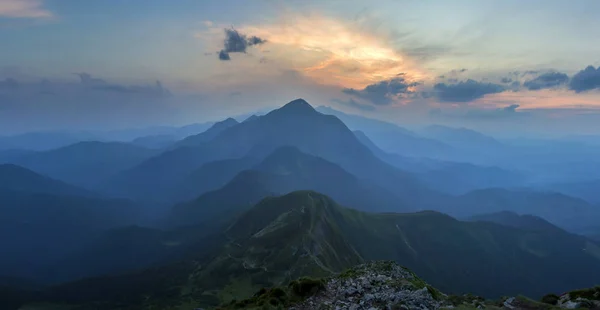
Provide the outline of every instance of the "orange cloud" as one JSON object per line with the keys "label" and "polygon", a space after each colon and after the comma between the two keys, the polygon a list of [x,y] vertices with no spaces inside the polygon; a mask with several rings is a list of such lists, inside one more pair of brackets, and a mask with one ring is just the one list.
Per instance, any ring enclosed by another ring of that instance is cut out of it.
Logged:
{"label": "orange cloud", "polygon": [[509,104],[519,104],[521,109],[576,109],[580,108],[593,109],[600,108],[600,97],[597,92],[581,93],[577,94],[568,90],[558,90],[544,89],[546,90],[510,92],[511,91],[488,95],[472,103],[473,105],[486,106],[505,106]]}
{"label": "orange cloud", "polygon": [[23,18],[48,18],[53,17],[53,14],[49,11],[43,8],[43,0],[0,0],[0,17]]}
{"label": "orange cloud", "polygon": [[[283,69],[299,71],[298,72],[320,84],[344,87],[362,88],[370,84],[395,77],[400,73],[405,73],[404,78],[409,82],[425,80],[429,78],[428,73],[417,65],[414,61],[397,51],[386,38],[366,32],[356,25],[321,16],[295,16],[287,16],[277,23],[261,25],[243,26],[238,28],[239,32],[266,39],[268,44],[259,48],[269,51],[267,57]],[[205,38],[203,33],[200,37]]]}

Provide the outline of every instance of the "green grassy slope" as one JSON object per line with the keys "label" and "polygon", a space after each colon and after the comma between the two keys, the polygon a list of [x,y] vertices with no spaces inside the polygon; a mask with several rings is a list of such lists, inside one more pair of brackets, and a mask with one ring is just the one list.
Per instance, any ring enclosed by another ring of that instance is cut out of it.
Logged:
{"label": "green grassy slope", "polygon": [[[523,294],[537,298],[549,292],[561,292],[576,288],[593,286],[600,278],[600,248],[589,240],[558,230],[537,230],[531,231],[485,222],[462,222],[436,212],[423,212],[407,214],[369,214],[341,207],[328,197],[312,191],[298,191],[279,197],[266,198],[232,222],[212,249],[204,251],[200,258],[135,275],[114,278],[92,279],[54,290],[50,296],[95,296],[91,299],[80,298],[77,303],[102,298],[114,303],[95,309],[151,309],[150,305],[160,305],[159,309],[180,309],[216,305],[222,302],[249,297],[261,287],[282,284],[301,276],[323,276],[330,275],[367,260],[392,260],[410,268],[431,284],[448,293],[471,293],[488,297]],[[125,291],[120,291],[113,286],[124,287],[124,283],[137,284],[136,288],[127,286]],[[123,298],[128,297],[117,306],[113,301]],[[100,289],[102,295],[92,295]],[[101,291],[106,285],[110,290]]]}

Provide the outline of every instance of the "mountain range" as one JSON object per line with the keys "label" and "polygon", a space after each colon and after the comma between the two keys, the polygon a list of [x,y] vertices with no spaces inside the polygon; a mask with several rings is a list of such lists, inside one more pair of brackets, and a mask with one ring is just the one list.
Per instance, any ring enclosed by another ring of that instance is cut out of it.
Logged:
{"label": "mountain range", "polygon": [[[595,238],[600,234],[600,210],[589,191],[577,191],[573,188],[530,182],[539,178],[526,169],[512,169],[528,165],[493,165],[521,155],[521,148],[471,130],[438,126],[413,131],[391,124],[321,107],[316,109],[300,98],[268,113],[207,124],[204,131],[192,131],[184,137],[157,132],[120,142],[85,141],[48,150],[13,150],[0,152],[0,174],[0,244],[8,254],[0,258],[0,296],[12,295],[16,305],[25,303],[43,310],[56,304],[76,305],[80,309],[195,309],[252,297],[260,288],[281,285],[305,276],[328,277],[359,264],[371,261],[391,260],[407,266],[437,288],[453,294],[471,293],[487,297],[522,294],[533,297],[595,285],[600,277],[600,248]],[[13,282],[32,285],[9,285]]]}
{"label": "mountain range", "polygon": [[[377,260],[394,260],[413,270],[434,286],[451,293],[471,292],[480,296],[493,297],[510,294],[522,294],[539,297],[548,292],[593,286],[600,275],[600,247],[591,240],[557,229],[523,229],[510,225],[502,225],[486,221],[462,222],[440,213],[428,211],[404,214],[391,213],[371,214],[341,207],[329,197],[312,191],[298,191],[283,196],[266,198],[222,227],[221,236],[211,240],[219,240],[205,251],[197,253],[193,260],[155,268],[127,275],[89,279],[51,288],[40,295],[54,302],[92,303],[99,309],[114,309],[115,302],[120,303],[125,310],[135,305],[147,308],[153,306],[168,309],[212,306],[234,299],[249,297],[261,287],[282,284],[301,276],[325,276],[334,274],[364,261]],[[143,281],[143,285],[126,287]]]}
{"label": "mountain range", "polygon": [[37,281],[49,281],[50,279],[42,275],[40,270],[87,242],[95,235],[107,229],[135,223],[143,223],[145,218],[150,212],[132,201],[107,198],[100,194],[40,175],[32,171],[15,165],[6,164],[0,166],[0,242],[4,251],[11,254],[0,257],[0,275],[27,278],[33,278]]}
{"label": "mountain range", "polygon": [[148,149],[126,143],[114,142],[81,142],[60,148],[42,152],[38,152],[17,158],[10,162],[56,179],[70,183],[77,184],[93,189],[113,175],[156,154],[156,150]]}
{"label": "mountain range", "polygon": [[396,195],[390,191],[365,181],[360,180],[337,165],[319,157],[306,154],[293,147],[281,147],[268,156],[260,163],[239,173],[228,183],[220,189],[206,193],[191,202],[178,205],[174,209],[171,220],[179,225],[188,224],[197,224],[208,220],[213,222],[218,211],[221,217],[233,211],[240,212],[269,195],[285,194],[296,190],[315,190],[331,196],[347,205],[360,210],[375,212],[405,212],[414,211]]}
{"label": "mountain range", "polygon": [[[190,138],[184,146],[167,151],[149,159],[134,167],[119,174],[108,183],[116,191],[127,188],[125,193],[133,198],[152,196],[168,200],[179,185],[193,171],[212,161],[239,159],[245,157],[263,159],[279,147],[292,146],[305,153],[316,156],[337,164],[350,173],[383,188],[395,191],[400,199],[404,195],[426,199],[431,193],[419,183],[417,179],[410,174],[389,165],[373,155],[340,120],[335,117],[316,112],[305,100],[299,99],[289,103],[283,107],[251,121],[237,124],[227,120],[225,125],[211,128],[211,133]],[[193,144],[189,141],[200,141]]]}

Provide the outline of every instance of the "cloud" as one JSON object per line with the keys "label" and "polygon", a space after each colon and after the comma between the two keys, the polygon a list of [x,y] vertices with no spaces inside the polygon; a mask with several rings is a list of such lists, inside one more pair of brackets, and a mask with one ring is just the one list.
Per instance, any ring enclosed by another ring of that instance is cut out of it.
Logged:
{"label": "cloud", "polygon": [[394,99],[399,97],[400,95],[413,93],[413,88],[420,84],[416,82],[407,82],[404,77],[397,77],[390,80],[387,80],[372,84],[367,86],[361,90],[359,90],[352,88],[346,88],[342,90],[343,93],[354,96],[361,99],[367,100],[376,105],[388,105],[393,103]]}
{"label": "cloud", "polygon": [[108,83],[104,79],[96,78],[87,73],[83,72],[84,73],[75,73],[80,79],[80,83],[87,88],[98,91],[102,91],[126,94],[138,94],[158,97],[167,96],[171,96],[171,92],[167,89],[163,87],[161,81],[156,81],[154,85],[133,85],[129,86],[125,85],[113,84]]}
{"label": "cloud", "polygon": [[520,112],[517,110],[521,106],[518,104],[513,104],[508,106],[494,109],[486,109],[469,107],[456,110],[446,109],[432,109],[429,114],[434,117],[441,118],[466,119],[473,120],[493,120],[510,119],[529,115],[528,113]]}
{"label": "cloud", "polygon": [[160,81],[156,81],[154,85],[139,85],[127,86],[114,84],[110,84],[99,86],[94,87],[94,90],[112,92],[127,94],[132,94],[148,96],[155,97],[168,97],[172,95],[170,91],[162,86],[162,84]]}
{"label": "cloud", "polygon": [[218,55],[220,60],[227,61],[231,59],[229,53],[246,53],[247,48],[256,45],[260,45],[268,42],[264,39],[260,38],[256,36],[251,36],[250,38],[234,29],[224,29],[225,33],[224,48],[220,51]]}
{"label": "cloud", "polygon": [[332,99],[331,101],[345,106],[357,109],[364,111],[375,111],[376,109],[373,105],[363,104],[358,102],[353,99],[350,99],[346,101],[338,99]]}
{"label": "cloud", "polygon": [[517,104],[512,104],[514,105],[511,105],[507,107],[500,109],[501,111],[506,112],[513,113],[517,111],[515,110],[521,106]]}
{"label": "cloud", "polygon": [[434,85],[434,90],[437,97],[440,101],[447,102],[469,102],[483,97],[488,94],[500,93],[506,90],[504,86],[492,83],[484,83],[469,79],[470,80],[458,82],[454,84],[438,83]]}
{"label": "cloud", "polygon": [[43,0],[0,0],[0,17],[17,18],[50,18],[54,15],[49,11],[43,8]]}
{"label": "cloud", "polygon": [[[395,78],[398,72],[406,72],[405,79],[411,82],[421,81],[431,74],[418,63],[429,55],[443,52],[443,48],[428,47],[416,42],[409,44],[404,37],[399,40],[381,32],[381,27],[369,27],[370,20],[341,20],[316,14],[290,15],[284,16],[276,23],[243,26],[240,31],[254,34],[261,38],[268,38],[271,63],[283,69],[294,70],[320,84],[346,88],[361,89],[378,82]],[[400,48],[409,45],[413,48]]]}
{"label": "cloud", "polygon": [[[420,61],[428,61],[437,58],[450,52],[450,48],[443,46],[423,46],[421,47],[405,48],[401,51],[407,56]],[[465,70],[467,69],[462,69]],[[463,72],[465,71],[460,71]]]}
{"label": "cloud", "polygon": [[575,74],[571,79],[569,86],[570,89],[578,93],[587,91],[595,89],[600,89],[600,67],[596,68],[593,66],[589,66]]}
{"label": "cloud", "polygon": [[548,72],[542,74],[531,80],[524,82],[522,85],[530,90],[537,90],[549,88],[554,88],[565,84],[569,81],[569,77],[565,73],[557,72]]}
{"label": "cloud", "polygon": [[249,38],[248,41],[247,40],[249,46],[258,45],[266,43],[267,41],[256,36],[253,36]]}
{"label": "cloud", "polygon": [[103,85],[107,82],[102,79],[92,77],[90,74],[84,72],[82,73],[75,73],[80,79],[81,84],[90,86],[95,85]]}
{"label": "cloud", "polygon": [[154,83],[134,82],[127,84],[96,78],[87,73],[78,73],[78,79],[67,80],[60,78],[54,79],[44,79],[36,77],[0,80],[0,131],[29,131],[38,128],[81,128],[102,127],[115,125],[122,126],[132,126],[158,124],[186,115],[177,113],[183,107],[174,103],[183,103],[181,97],[172,96],[170,91],[161,84],[160,80]]}
{"label": "cloud", "polygon": [[232,60],[231,59],[229,55],[229,53],[228,53],[223,50],[221,50],[220,52],[219,50],[218,56],[219,60],[226,61]]}

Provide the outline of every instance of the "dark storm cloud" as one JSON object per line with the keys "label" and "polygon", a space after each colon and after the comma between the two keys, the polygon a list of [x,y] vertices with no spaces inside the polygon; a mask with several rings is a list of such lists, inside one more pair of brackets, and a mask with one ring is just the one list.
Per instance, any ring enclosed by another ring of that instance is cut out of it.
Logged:
{"label": "dark storm cloud", "polygon": [[399,77],[389,80],[383,81],[366,86],[363,90],[359,90],[352,88],[346,88],[342,90],[343,93],[354,96],[361,99],[367,100],[376,105],[387,105],[393,103],[393,98],[398,96],[398,95],[411,93],[410,88],[420,84],[414,82],[412,83],[407,82],[404,78],[399,76]]}
{"label": "dark storm cloud", "polygon": [[252,36],[249,38],[244,34],[239,33],[236,29],[224,29],[225,33],[224,47],[218,54],[219,60],[226,61],[231,59],[229,53],[246,53],[247,49],[252,46],[257,45],[263,44],[267,42],[265,39],[260,38],[256,36]]}
{"label": "dark storm cloud", "polygon": [[501,83],[508,84],[512,83],[513,82],[512,78],[508,77],[505,77],[501,79]]}
{"label": "dark storm cloud", "polygon": [[523,86],[530,90],[537,90],[550,88],[554,88],[565,84],[569,81],[569,77],[565,73],[557,72],[548,72],[542,74],[531,80],[524,82]]}
{"label": "dark storm cloud", "polygon": [[332,99],[331,101],[345,106],[357,109],[364,111],[375,111],[376,109],[373,105],[363,104],[358,102],[353,99],[350,99],[346,101],[338,99]]}
{"label": "dark storm cloud", "polygon": [[434,85],[434,90],[437,97],[440,101],[449,102],[469,102],[480,98],[488,94],[498,93],[507,90],[504,86],[492,83],[483,83],[470,79],[466,81],[462,81],[454,84],[438,83]]}
{"label": "dark storm cloud", "polygon": [[569,86],[570,89],[576,92],[583,92],[596,89],[600,89],[600,67],[596,68],[593,66],[589,66],[575,74],[571,79]]}

